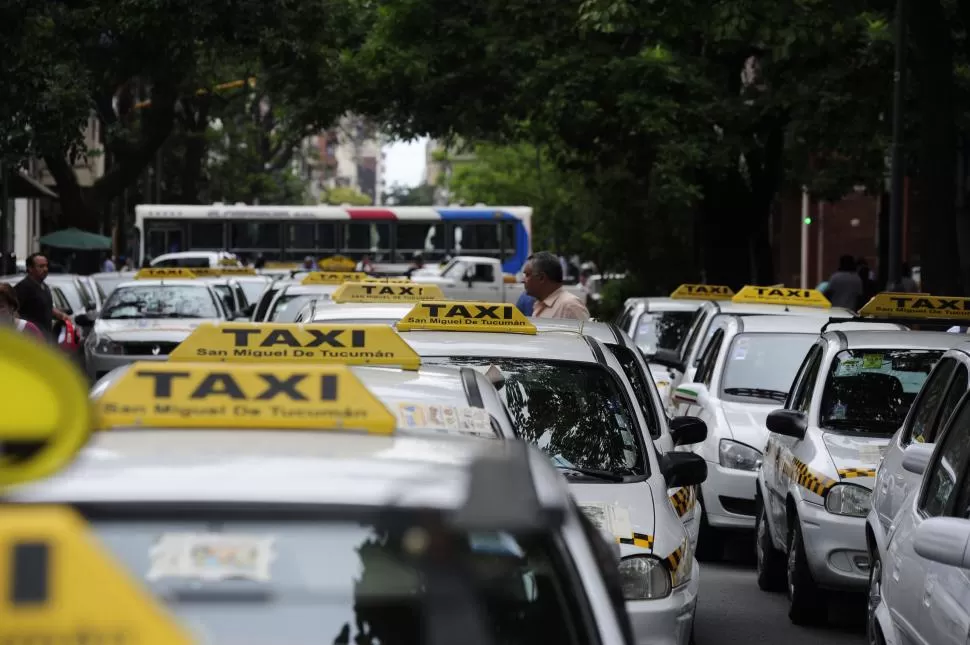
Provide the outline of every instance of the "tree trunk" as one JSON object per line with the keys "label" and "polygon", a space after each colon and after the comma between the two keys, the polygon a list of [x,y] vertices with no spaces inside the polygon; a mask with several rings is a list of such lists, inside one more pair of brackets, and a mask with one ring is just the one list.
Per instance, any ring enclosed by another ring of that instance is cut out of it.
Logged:
{"label": "tree trunk", "polygon": [[960,272],[961,265],[956,222],[956,175],[957,131],[955,119],[953,66],[954,56],[951,30],[939,0],[926,0],[908,16],[914,47],[912,76],[917,81],[920,130],[918,156],[918,177],[923,226],[921,245],[923,291],[952,295],[963,294],[964,287]]}

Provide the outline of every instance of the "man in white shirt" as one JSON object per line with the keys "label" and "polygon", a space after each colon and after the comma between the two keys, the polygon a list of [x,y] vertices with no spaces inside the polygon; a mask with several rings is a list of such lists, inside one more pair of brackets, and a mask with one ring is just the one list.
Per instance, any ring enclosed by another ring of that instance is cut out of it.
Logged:
{"label": "man in white shirt", "polygon": [[536,299],[533,311],[533,318],[562,318],[582,320],[588,320],[590,315],[586,306],[580,299],[563,288],[563,271],[558,258],[550,252],[539,252],[529,257],[523,270],[523,279],[525,292]]}

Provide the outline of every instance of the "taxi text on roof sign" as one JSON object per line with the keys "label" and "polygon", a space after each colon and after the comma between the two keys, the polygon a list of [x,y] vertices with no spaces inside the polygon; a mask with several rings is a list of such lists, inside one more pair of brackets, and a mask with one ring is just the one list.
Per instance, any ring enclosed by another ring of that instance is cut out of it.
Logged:
{"label": "taxi text on roof sign", "polygon": [[169,361],[227,362],[260,362],[283,361],[289,362],[393,365],[416,370],[420,365],[420,356],[388,325],[324,324],[320,325],[231,323],[217,325],[206,323],[199,326],[170,353]]}
{"label": "taxi text on roof sign", "polygon": [[182,267],[172,267],[168,268],[147,268],[141,269],[135,274],[134,279],[193,279],[197,277],[196,273],[189,269]]}
{"label": "taxi text on roof sign", "polygon": [[0,327],[0,390],[5,405],[0,418],[0,488],[48,476],[66,466],[86,442],[92,429],[93,419],[88,399],[88,388],[86,380],[69,359],[55,349],[17,332]]}
{"label": "taxi text on roof sign", "polygon": [[861,316],[871,316],[891,318],[900,317],[919,319],[939,319],[970,320],[970,298],[897,293],[878,293],[858,311]]}
{"label": "taxi text on roof sign", "polygon": [[360,272],[347,272],[331,271],[327,272],[321,271],[312,271],[305,276],[302,280],[302,284],[307,285],[319,284],[324,285],[338,285],[347,282],[356,282],[366,280],[367,274]]}
{"label": "taxi text on roof sign", "polygon": [[755,304],[774,304],[790,306],[800,306],[824,308],[830,308],[831,304],[821,292],[813,289],[801,289],[773,286],[757,286],[747,285],[731,298],[733,302]]}
{"label": "taxi text on roof sign", "polygon": [[427,284],[402,283],[362,282],[343,283],[331,296],[332,301],[336,303],[359,302],[409,302],[425,300],[444,300],[444,295],[439,286]]}
{"label": "taxi text on roof sign", "polygon": [[257,275],[256,269],[249,267],[232,267],[224,266],[222,267],[208,268],[202,267],[198,268],[194,267],[190,271],[197,277],[218,277],[244,275]]}
{"label": "taxi text on roof sign", "polygon": [[735,294],[730,287],[722,285],[690,284],[682,284],[670,294],[671,299],[700,300],[725,300],[730,299]]}
{"label": "taxi text on roof sign", "polygon": [[404,331],[430,330],[439,331],[463,331],[534,334],[538,331],[533,323],[526,318],[518,308],[511,304],[498,303],[437,301],[425,301],[415,305],[410,312],[397,323],[397,329]]}
{"label": "taxi text on roof sign", "polygon": [[96,405],[100,429],[145,427],[162,428],[227,429],[363,430],[374,434],[392,434],[396,426],[396,418],[360,381],[349,367],[340,365],[233,364],[136,362],[113,384],[104,390]]}
{"label": "taxi text on roof sign", "polygon": [[2,509],[3,520],[0,524],[0,579],[7,593],[0,595],[0,643],[10,644],[43,643],[65,643],[163,645],[190,645],[194,640],[139,582],[99,544],[82,518],[69,507],[10,505]]}

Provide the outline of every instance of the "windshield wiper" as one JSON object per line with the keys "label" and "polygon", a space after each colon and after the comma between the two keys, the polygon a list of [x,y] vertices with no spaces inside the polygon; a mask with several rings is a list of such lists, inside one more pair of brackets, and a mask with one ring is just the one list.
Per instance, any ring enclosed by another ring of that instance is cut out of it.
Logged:
{"label": "windshield wiper", "polygon": [[788,393],[776,390],[757,388],[724,388],[724,393],[730,395],[745,397],[759,398],[763,398],[775,400],[783,402],[787,399]]}
{"label": "windshield wiper", "polygon": [[629,469],[619,469],[617,472],[599,469],[591,469],[557,464],[557,468],[561,470],[565,476],[574,476],[578,475],[613,482],[624,482],[627,475],[631,475],[634,473]]}
{"label": "windshield wiper", "polygon": [[896,423],[890,421],[849,419],[828,418],[821,421],[820,427],[836,430],[848,430],[864,434],[894,434],[903,421]]}

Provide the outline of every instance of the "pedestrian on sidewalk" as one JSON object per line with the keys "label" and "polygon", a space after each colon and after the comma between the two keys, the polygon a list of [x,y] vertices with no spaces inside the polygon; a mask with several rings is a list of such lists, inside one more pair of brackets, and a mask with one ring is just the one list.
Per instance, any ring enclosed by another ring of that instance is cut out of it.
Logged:
{"label": "pedestrian on sidewalk", "polygon": [[559,258],[548,252],[539,252],[529,257],[523,270],[525,292],[536,299],[533,311],[533,318],[561,318],[583,320],[588,320],[590,315],[586,305],[577,297],[563,288],[563,271]]}

